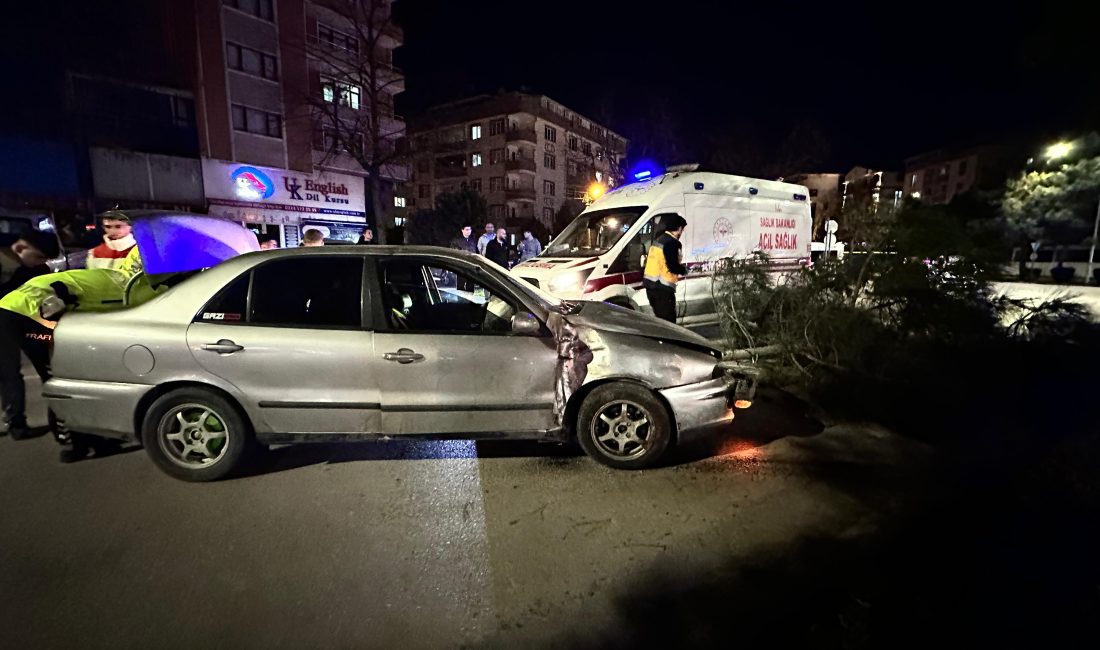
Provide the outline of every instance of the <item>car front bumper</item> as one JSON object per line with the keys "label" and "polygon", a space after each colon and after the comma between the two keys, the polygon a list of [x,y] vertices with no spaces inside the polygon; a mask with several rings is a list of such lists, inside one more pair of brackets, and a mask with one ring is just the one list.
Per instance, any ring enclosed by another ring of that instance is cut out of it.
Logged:
{"label": "car front bumper", "polygon": [[135,413],[141,399],[153,387],[148,385],[74,380],[52,378],[45,385],[43,394],[60,425],[66,430],[99,435],[104,437],[128,440],[136,439]]}
{"label": "car front bumper", "polygon": [[667,400],[672,410],[681,444],[689,442],[697,435],[713,425],[727,423],[733,420],[732,398],[734,390],[734,380],[725,376],[709,380],[661,390],[657,391]]}

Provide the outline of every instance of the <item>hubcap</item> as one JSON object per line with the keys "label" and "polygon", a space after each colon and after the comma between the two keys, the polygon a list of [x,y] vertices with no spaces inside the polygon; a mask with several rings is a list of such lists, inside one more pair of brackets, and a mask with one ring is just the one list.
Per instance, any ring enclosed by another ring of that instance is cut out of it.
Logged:
{"label": "hubcap", "polygon": [[619,459],[627,459],[636,458],[646,453],[650,446],[651,418],[647,410],[635,402],[624,400],[617,400],[609,403],[600,409],[592,422],[590,434],[593,440],[605,455]]}
{"label": "hubcap", "polygon": [[187,469],[199,469],[212,465],[220,460],[226,453],[230,432],[223,417],[209,407],[199,404],[185,404],[174,407],[163,416],[158,427],[158,440],[161,448],[172,462]]}

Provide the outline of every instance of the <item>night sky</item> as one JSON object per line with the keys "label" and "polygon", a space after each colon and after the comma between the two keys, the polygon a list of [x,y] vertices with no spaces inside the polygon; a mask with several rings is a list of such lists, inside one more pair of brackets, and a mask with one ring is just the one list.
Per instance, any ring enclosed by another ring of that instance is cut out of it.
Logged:
{"label": "night sky", "polygon": [[544,93],[635,138],[648,126],[647,115],[661,116],[685,147],[680,157],[705,158],[716,149],[738,141],[768,157],[797,126],[820,133],[828,146],[821,158],[822,171],[842,171],[859,164],[898,169],[905,157],[931,149],[1018,137],[1049,138],[1099,126],[1100,116],[1100,13],[1096,3],[1028,2],[1026,13],[1007,9],[1007,4],[979,10],[968,2],[690,2],[560,1],[555,2],[400,0],[396,5],[407,39],[396,60],[407,74],[407,89],[397,108],[412,116],[427,106],[478,92],[521,88]]}
{"label": "night sky", "polygon": [[[897,170],[905,157],[931,149],[1024,137],[1040,142],[1100,127],[1100,2],[1028,2],[1026,12],[962,1],[809,3],[751,2],[674,2],[483,0],[397,0],[394,6],[407,38],[395,61],[406,71],[407,90],[398,100],[398,112],[412,117],[430,105],[497,89],[522,89],[547,94],[589,117],[602,121],[666,159],[657,162],[708,161],[717,151],[736,161],[745,152],[742,173],[784,156],[782,144],[794,132],[814,135],[809,157],[818,171],[844,171],[857,164]],[[60,90],[60,72],[70,61],[116,55],[135,61],[132,51],[161,36],[126,7],[154,0],[59,0],[55,3],[17,2],[0,23],[0,47],[5,65],[0,128],[17,131],[30,122],[56,120],[48,109],[61,106],[59,97],[42,94],[42,83]]]}

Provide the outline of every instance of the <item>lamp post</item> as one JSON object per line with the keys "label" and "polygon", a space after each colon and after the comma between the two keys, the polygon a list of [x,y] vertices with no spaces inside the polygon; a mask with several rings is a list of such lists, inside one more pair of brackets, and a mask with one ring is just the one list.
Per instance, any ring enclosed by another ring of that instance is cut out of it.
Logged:
{"label": "lamp post", "polygon": [[[1094,260],[1096,249],[1097,238],[1100,233],[1100,202],[1098,202],[1097,211],[1094,223],[1094,228],[1091,241],[1088,261],[1084,280],[1087,283],[1092,276],[1094,268]],[[1073,142],[1060,141],[1047,147],[1045,151],[1045,156],[1048,162],[1052,162],[1058,159],[1069,155],[1073,149]]]}

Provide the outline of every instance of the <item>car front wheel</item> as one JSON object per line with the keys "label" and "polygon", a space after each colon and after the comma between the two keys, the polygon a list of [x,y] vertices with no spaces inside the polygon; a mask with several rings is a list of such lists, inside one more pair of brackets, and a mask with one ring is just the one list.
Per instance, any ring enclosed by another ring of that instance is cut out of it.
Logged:
{"label": "car front wheel", "polygon": [[653,466],[660,461],[669,447],[672,437],[672,423],[666,407],[649,389],[639,385],[627,383],[615,383],[598,386],[585,399],[580,409],[576,427],[578,441],[588,455],[605,465],[619,469],[641,469]]}
{"label": "car front wheel", "polygon": [[188,388],[170,392],[157,399],[145,415],[142,431],[142,440],[147,453],[157,466],[171,476],[187,481],[198,482],[218,480],[228,475],[240,465],[250,445],[251,433],[250,428],[235,406],[219,394],[200,388]]}

